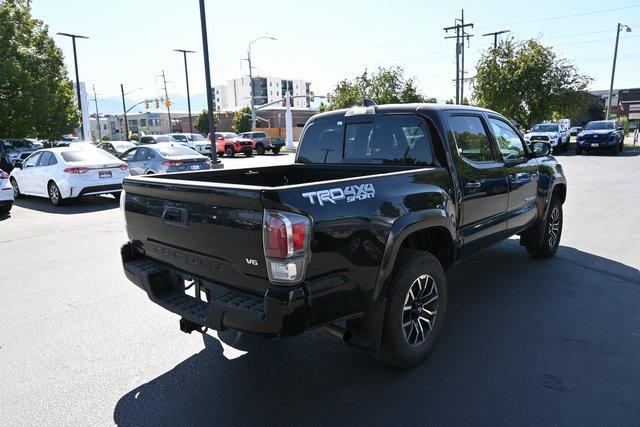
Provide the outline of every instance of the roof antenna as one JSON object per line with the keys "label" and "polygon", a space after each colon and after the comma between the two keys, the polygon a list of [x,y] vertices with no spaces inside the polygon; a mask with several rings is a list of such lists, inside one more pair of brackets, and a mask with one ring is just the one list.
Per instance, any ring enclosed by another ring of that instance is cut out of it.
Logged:
{"label": "roof antenna", "polygon": [[363,106],[365,107],[369,107],[376,106],[376,105],[374,101],[368,98],[365,98],[364,101]]}

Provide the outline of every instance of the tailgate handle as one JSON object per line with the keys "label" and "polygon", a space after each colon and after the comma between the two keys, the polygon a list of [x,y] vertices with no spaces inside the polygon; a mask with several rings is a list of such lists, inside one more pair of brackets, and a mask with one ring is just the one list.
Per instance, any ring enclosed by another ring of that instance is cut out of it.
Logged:
{"label": "tailgate handle", "polygon": [[187,227],[189,215],[187,209],[175,207],[165,207],[165,208],[162,214],[162,219],[165,224],[184,227]]}

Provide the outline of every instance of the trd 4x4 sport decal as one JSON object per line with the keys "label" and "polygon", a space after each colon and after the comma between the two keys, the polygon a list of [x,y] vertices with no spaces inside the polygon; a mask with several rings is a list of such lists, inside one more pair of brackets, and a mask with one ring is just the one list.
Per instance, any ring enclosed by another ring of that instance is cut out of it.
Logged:
{"label": "trd 4x4 sport decal", "polygon": [[325,206],[325,203],[337,204],[338,201],[344,200],[348,203],[368,199],[375,197],[375,189],[372,183],[365,184],[348,186],[343,188],[336,188],[302,193],[302,197],[307,198],[311,204],[316,204],[316,202],[321,206]]}

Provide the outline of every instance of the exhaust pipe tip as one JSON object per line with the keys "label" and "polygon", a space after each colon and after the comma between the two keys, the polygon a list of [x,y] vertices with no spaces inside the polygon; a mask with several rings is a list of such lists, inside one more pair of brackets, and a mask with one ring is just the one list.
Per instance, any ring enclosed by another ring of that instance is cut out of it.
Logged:
{"label": "exhaust pipe tip", "polygon": [[336,325],[331,324],[321,327],[330,334],[344,342],[347,343],[351,340],[352,336],[351,331]]}

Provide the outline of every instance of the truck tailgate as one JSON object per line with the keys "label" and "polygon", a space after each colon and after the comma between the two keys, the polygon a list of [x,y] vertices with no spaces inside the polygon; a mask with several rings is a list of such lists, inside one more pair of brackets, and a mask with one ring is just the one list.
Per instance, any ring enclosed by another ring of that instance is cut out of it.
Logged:
{"label": "truck tailgate", "polygon": [[142,249],[147,256],[202,278],[261,294],[267,289],[268,280],[265,266],[262,235],[263,213],[260,190],[231,189],[227,188],[206,188],[185,184],[170,184],[137,179],[125,179],[124,186],[126,194],[124,209],[130,237],[136,246]]}

